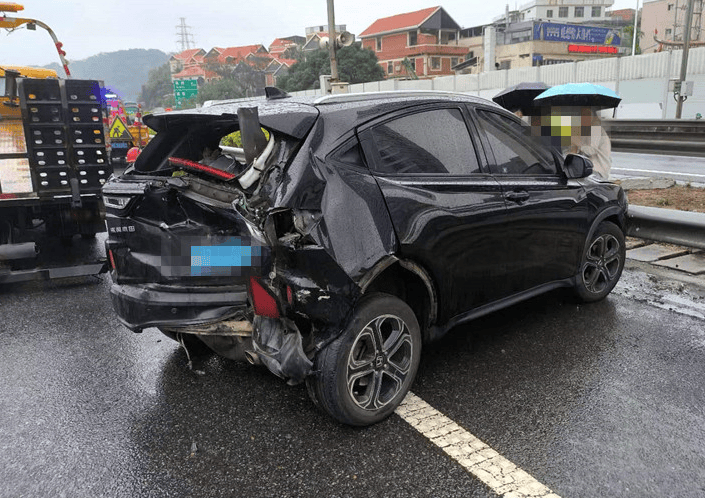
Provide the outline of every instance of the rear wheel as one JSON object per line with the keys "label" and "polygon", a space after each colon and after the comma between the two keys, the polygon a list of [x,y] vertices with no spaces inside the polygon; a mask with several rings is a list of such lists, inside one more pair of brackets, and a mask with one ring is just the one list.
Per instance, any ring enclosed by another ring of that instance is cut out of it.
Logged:
{"label": "rear wheel", "polygon": [[376,423],[388,417],[401,402],[408,392],[416,374],[420,360],[421,344],[420,328],[413,312],[406,303],[394,296],[377,293],[365,297],[356,308],[350,322],[342,334],[316,357],[317,374],[307,379],[309,393],[316,404],[337,420],[350,425],[363,426]]}
{"label": "rear wheel", "polygon": [[612,222],[601,222],[589,240],[583,254],[580,270],[575,288],[575,294],[584,302],[594,302],[602,299],[610,293],[620,278],[624,266],[626,254],[624,233]]}

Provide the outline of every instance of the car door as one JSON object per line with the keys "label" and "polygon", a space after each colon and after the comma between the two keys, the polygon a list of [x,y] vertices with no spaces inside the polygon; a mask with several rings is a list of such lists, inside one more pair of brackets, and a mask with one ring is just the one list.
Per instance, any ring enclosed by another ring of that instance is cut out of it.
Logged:
{"label": "car door", "polygon": [[439,320],[443,322],[474,307],[490,302],[501,295],[505,270],[502,265],[503,244],[502,225],[505,213],[505,204],[499,182],[480,167],[485,161],[476,146],[467,123],[467,110],[461,105],[435,104],[431,107],[420,107],[388,115],[358,132],[368,164],[384,196],[399,243],[399,256],[416,261],[430,271],[438,290],[439,300]]}
{"label": "car door", "polygon": [[486,149],[490,171],[499,182],[507,205],[507,215],[504,234],[508,245],[508,288],[512,293],[527,290],[542,284],[571,277],[576,274],[582,251],[588,223],[588,204],[585,191],[579,181],[566,178],[561,169],[561,158],[529,133],[530,128],[512,117],[488,108],[477,107],[470,111],[482,131],[481,139]]}

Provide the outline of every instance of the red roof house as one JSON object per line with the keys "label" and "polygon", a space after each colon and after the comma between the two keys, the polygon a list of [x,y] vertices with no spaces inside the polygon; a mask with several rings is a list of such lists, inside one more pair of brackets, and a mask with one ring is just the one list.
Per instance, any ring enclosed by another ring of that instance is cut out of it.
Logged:
{"label": "red roof house", "polygon": [[183,68],[197,65],[202,62],[203,58],[206,54],[205,50],[198,48],[184,50],[177,54],[172,55],[169,60],[171,73],[180,72]]}
{"label": "red roof house", "polygon": [[255,44],[257,45],[252,45],[236,47],[231,47],[223,48],[215,47],[208,52],[205,56],[205,62],[209,63],[230,64],[236,64],[241,61],[246,59],[249,54],[261,55],[268,56],[269,54],[266,48],[261,44]]}
{"label": "red roof house", "polygon": [[360,34],[363,48],[367,48],[375,52],[384,71],[390,77],[408,77],[412,68],[418,77],[430,77],[453,74],[451,67],[459,63],[467,52],[467,48],[458,45],[460,27],[447,13],[442,7],[438,6],[382,18],[377,20]]}

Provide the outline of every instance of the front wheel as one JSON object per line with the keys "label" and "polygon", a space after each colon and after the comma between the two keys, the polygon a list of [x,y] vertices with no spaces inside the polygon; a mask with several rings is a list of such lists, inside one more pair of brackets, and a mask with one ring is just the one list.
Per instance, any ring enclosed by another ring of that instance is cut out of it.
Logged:
{"label": "front wheel", "polygon": [[593,235],[589,239],[581,261],[581,265],[575,288],[575,294],[584,302],[594,302],[602,299],[610,293],[620,278],[624,266],[626,255],[625,238],[623,232],[613,223],[605,221],[599,224]]}
{"label": "front wheel", "polygon": [[309,393],[316,404],[337,420],[348,425],[361,426],[374,424],[390,416],[407,394],[414,379],[420,362],[421,344],[420,328],[413,312],[406,303],[394,296],[376,293],[363,298],[355,310],[352,319],[339,338],[318,354],[315,365],[318,374],[307,378]]}

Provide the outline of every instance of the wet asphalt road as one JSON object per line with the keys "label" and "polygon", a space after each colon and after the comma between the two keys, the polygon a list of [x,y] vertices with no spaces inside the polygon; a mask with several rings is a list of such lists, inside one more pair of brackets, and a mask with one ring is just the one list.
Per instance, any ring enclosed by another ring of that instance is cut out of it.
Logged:
{"label": "wet asphalt road", "polygon": [[634,177],[664,177],[679,181],[697,183],[705,183],[705,158],[685,156],[671,156],[667,155],[612,152],[612,175]]}
{"label": "wet asphalt road", "polygon": [[[154,328],[137,335],[119,325],[108,300],[108,281],[106,277],[0,288],[0,496],[178,496],[495,496],[482,484],[395,415],[379,425],[362,430],[340,426],[315,409],[302,386],[290,387],[265,370],[207,355],[195,359],[196,372],[189,370],[184,352]],[[596,304],[579,307],[555,292],[476,321],[458,329],[425,350],[413,392],[563,497],[632,496],[705,496],[705,322],[615,294]]]}

